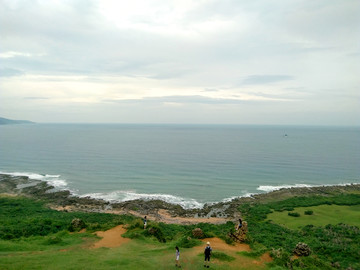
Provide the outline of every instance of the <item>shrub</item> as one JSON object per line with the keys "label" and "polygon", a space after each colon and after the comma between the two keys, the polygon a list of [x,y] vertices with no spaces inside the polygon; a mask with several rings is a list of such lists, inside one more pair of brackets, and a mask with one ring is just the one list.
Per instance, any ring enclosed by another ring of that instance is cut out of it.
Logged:
{"label": "shrub", "polygon": [[176,242],[176,244],[178,247],[187,248],[192,248],[192,247],[200,245],[202,242],[196,239],[194,239],[189,237],[183,236]]}
{"label": "shrub", "polygon": [[48,237],[45,241],[44,244],[48,245],[52,245],[59,244],[63,242],[62,238],[58,236],[50,236],[52,237]]}
{"label": "shrub", "polygon": [[306,215],[313,215],[313,211],[311,210],[307,210],[303,213]]}
{"label": "shrub", "polygon": [[159,227],[155,225],[151,225],[151,227],[150,227],[145,231],[144,235],[147,236],[153,236],[157,238],[159,242],[161,242],[165,243],[166,241],[166,240],[162,231]]}
{"label": "shrub", "polygon": [[296,212],[289,212],[288,215],[294,217],[300,217],[300,214]]}

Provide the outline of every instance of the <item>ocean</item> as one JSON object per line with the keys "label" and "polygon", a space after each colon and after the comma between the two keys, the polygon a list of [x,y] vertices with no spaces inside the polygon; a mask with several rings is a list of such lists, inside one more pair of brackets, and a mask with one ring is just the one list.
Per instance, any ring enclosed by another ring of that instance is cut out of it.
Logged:
{"label": "ocean", "polygon": [[51,183],[58,189],[67,189],[77,196],[88,196],[114,201],[124,201],[134,199],[161,199],[168,202],[179,204],[186,208],[202,207],[206,203],[231,200],[232,198],[267,192],[285,187],[295,187],[360,183],[360,127],[322,127],[276,126],[208,125],[72,124],[28,124],[24,125],[0,125],[0,173],[15,175],[24,175]]}

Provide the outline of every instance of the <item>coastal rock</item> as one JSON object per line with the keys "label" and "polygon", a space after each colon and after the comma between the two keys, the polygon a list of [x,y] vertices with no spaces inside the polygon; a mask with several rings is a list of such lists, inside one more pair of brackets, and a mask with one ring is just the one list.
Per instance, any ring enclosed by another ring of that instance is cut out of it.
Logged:
{"label": "coastal rock", "polygon": [[198,238],[199,239],[204,238],[204,234],[202,230],[199,228],[194,228],[196,229],[192,230],[192,234],[194,238]]}
{"label": "coastal rock", "polygon": [[298,256],[309,256],[311,252],[311,251],[310,247],[306,244],[301,242],[299,242],[296,246],[294,250],[294,254]]}
{"label": "coastal rock", "polygon": [[82,220],[78,218],[74,218],[71,222],[71,223],[70,227],[71,231],[78,231],[86,227],[85,222]]}

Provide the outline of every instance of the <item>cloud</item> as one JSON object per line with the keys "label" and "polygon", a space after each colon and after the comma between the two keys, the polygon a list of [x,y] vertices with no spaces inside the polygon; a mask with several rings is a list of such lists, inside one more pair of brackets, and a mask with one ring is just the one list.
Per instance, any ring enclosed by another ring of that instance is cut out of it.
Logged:
{"label": "cloud", "polygon": [[[26,116],[28,112],[20,102],[14,105],[13,100],[28,101],[27,97],[48,97],[53,106],[65,106],[76,100],[88,101],[92,104],[107,100],[122,100],[129,112],[139,109],[138,104],[206,104],[209,111],[216,107],[223,107],[223,113],[215,112],[219,119],[239,121],[240,117],[236,113],[226,114],[230,104],[257,104],[261,101],[281,106],[282,113],[291,110],[294,100],[302,103],[300,108],[315,107],[314,111],[326,108],[329,114],[339,98],[334,95],[317,89],[339,89],[338,95],[359,98],[360,52],[358,42],[360,18],[357,11],[360,7],[360,1],[292,1],[282,0],[271,2],[263,0],[245,1],[230,0],[198,1],[140,1],[91,0],[90,1],[0,1],[0,65],[2,109],[6,111],[20,111]],[[343,103],[344,115],[358,114],[360,109],[347,99],[349,103]],[[250,118],[259,110],[258,106],[246,106],[247,110],[240,112]],[[37,108],[40,118],[47,116],[51,119],[45,108]],[[184,115],[179,110],[176,122]],[[109,108],[117,105],[108,101]],[[317,96],[316,107],[312,99]],[[61,121],[58,113],[54,118]]]}
{"label": "cloud", "polygon": [[50,98],[45,97],[24,97],[24,99],[31,100],[46,100]]}
{"label": "cloud", "polygon": [[0,53],[0,58],[7,58],[20,57],[18,56],[23,57],[31,57],[31,54],[29,53],[20,52],[8,51],[9,52]]}
{"label": "cloud", "polygon": [[243,86],[244,85],[261,84],[267,84],[272,83],[286,81],[295,79],[291,76],[285,75],[252,75],[247,77],[242,81]]}
{"label": "cloud", "polygon": [[204,96],[197,95],[191,96],[174,96],[152,97],[147,97],[139,99],[125,99],[121,100],[117,99],[109,100],[104,100],[105,102],[128,103],[167,103],[176,104],[174,103],[183,104],[220,104],[224,105],[229,104],[240,104],[252,102],[267,101],[281,101],[281,99],[276,99],[273,97],[266,97],[258,95],[261,98],[252,98],[254,99],[246,98],[241,98],[237,97],[231,98],[216,98]]}
{"label": "cloud", "polygon": [[0,68],[0,77],[8,77],[19,76],[24,75],[24,72],[20,70],[9,68]]}

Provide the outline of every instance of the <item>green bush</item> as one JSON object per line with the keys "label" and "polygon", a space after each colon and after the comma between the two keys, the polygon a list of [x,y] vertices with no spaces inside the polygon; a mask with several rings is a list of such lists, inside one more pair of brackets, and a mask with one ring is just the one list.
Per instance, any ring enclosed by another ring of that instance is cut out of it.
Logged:
{"label": "green bush", "polygon": [[91,232],[97,230],[106,230],[120,224],[129,223],[135,218],[127,215],[117,215],[101,213],[67,212],[63,212],[50,209],[45,206],[46,202],[22,197],[8,198],[10,197],[0,197],[0,239],[4,239],[7,240],[39,235],[44,236],[66,230],[68,230],[72,220],[75,218],[81,218],[87,225],[87,230]]}
{"label": "green bush", "polygon": [[52,245],[59,244],[63,242],[62,238],[58,236],[51,236],[49,237],[45,240],[44,244],[48,245]]}
{"label": "green bush", "polygon": [[153,236],[158,239],[159,242],[161,242],[165,243],[166,241],[166,240],[162,231],[160,227],[153,224],[149,227],[149,228],[145,230],[144,235],[147,236]]}
{"label": "green bush", "polygon": [[311,210],[307,210],[303,212],[305,213],[303,214],[308,215],[313,215],[313,211]]}
{"label": "green bush", "polygon": [[187,248],[191,248],[199,245],[203,243],[199,240],[188,237],[186,236],[182,236],[176,243],[176,244],[178,247]]}
{"label": "green bush", "polygon": [[294,217],[300,217],[300,214],[296,212],[289,212],[288,215]]}

